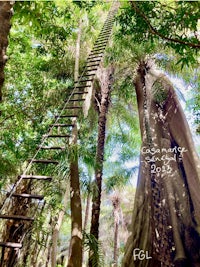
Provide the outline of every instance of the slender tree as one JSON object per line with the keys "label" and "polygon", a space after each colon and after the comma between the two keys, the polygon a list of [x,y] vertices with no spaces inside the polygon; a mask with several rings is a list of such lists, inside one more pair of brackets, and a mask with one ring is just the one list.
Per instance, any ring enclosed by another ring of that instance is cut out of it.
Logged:
{"label": "slender tree", "polygon": [[118,192],[115,192],[112,197],[113,212],[114,218],[114,243],[113,260],[113,267],[117,267],[118,265],[118,259],[119,241],[119,232],[120,214],[120,207],[121,201],[120,196]]}
{"label": "slender tree", "polygon": [[[75,155],[71,156],[70,163],[70,185],[71,207],[71,238],[69,252],[69,256],[68,267],[78,267],[82,265],[82,208],[81,201],[80,184],[79,173],[77,147],[78,134],[77,123],[77,119],[74,117],[73,122],[72,138],[71,147],[75,149]],[[76,43],[75,64],[74,80],[76,81],[78,80],[79,70],[80,52],[81,30],[82,19],[79,20],[79,25]]]}
{"label": "slender tree", "polygon": [[[98,135],[96,155],[95,179],[96,186],[94,188],[92,204],[92,215],[90,233],[92,235],[98,240],[99,236],[99,223],[100,211],[101,199],[102,183],[103,167],[104,153],[106,133],[106,125],[107,115],[109,107],[111,91],[112,87],[112,79],[114,70],[112,66],[111,68],[107,69],[100,68],[97,75],[100,83],[100,94],[99,98],[96,98],[97,103],[99,108],[98,127]],[[92,267],[93,265],[92,256],[93,254],[92,249],[90,251],[89,266]]]}
{"label": "slender tree", "polygon": [[4,67],[6,63],[7,60],[6,51],[8,44],[8,37],[11,25],[10,22],[13,13],[12,9],[14,2],[12,1],[1,1],[0,4],[0,37],[1,35],[0,42],[0,103],[2,100],[2,88],[4,81]]}

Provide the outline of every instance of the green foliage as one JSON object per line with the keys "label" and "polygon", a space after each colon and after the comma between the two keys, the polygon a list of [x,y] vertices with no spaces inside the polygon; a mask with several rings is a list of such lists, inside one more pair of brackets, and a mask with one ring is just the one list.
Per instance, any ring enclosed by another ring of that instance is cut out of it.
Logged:
{"label": "green foliage", "polygon": [[[75,45],[80,18],[82,18],[81,54],[80,69],[82,70],[87,56],[102,25],[105,14],[111,3],[102,4],[101,1],[38,1],[16,1],[8,50],[9,58],[6,68],[6,81],[4,89],[4,101],[1,105],[2,115],[0,119],[1,132],[0,137],[0,188],[4,197],[7,189],[11,187],[17,176],[25,168],[24,161],[34,155],[36,147],[52,122],[54,114],[58,112],[73,84]],[[195,63],[198,55],[195,45],[199,44],[196,37],[199,2],[171,1],[167,4],[162,1],[135,1],[131,4],[124,0],[119,18],[120,26],[116,24],[114,28],[115,36],[106,50],[105,67],[111,62],[115,68],[114,86],[112,92],[112,101],[107,121],[106,146],[104,166],[104,179],[103,183],[105,198],[101,212],[102,218],[102,228],[112,228],[113,224],[110,205],[107,194],[118,188],[126,188],[125,193],[128,197],[133,198],[135,192],[132,186],[127,189],[134,172],[137,168],[134,161],[139,155],[141,139],[140,135],[135,91],[133,82],[138,62],[153,55],[161,67],[171,73],[176,73],[184,78],[191,90],[192,97],[188,105],[194,113],[196,122],[200,124],[200,100],[198,67]],[[54,153],[54,157],[62,162],[55,168],[51,166],[44,167],[38,166],[33,168],[32,172],[47,175],[54,175],[53,182],[42,187],[38,183],[32,187],[39,195],[44,189],[46,205],[43,216],[39,216],[35,224],[34,240],[38,240],[41,245],[45,245],[44,237],[51,234],[50,214],[55,217],[62,208],[62,196],[68,182],[69,164],[69,159],[75,159],[79,156],[82,198],[86,197],[88,192],[95,192],[93,180],[95,165],[98,117],[92,105],[88,118],[81,118],[78,145],[60,153]],[[91,235],[84,233],[84,244],[87,250],[92,247],[94,266],[103,266],[103,260],[112,262],[103,253],[101,244]],[[69,207],[67,207],[64,224],[62,228],[60,244],[69,244],[70,226]],[[154,85],[154,97],[161,103],[165,100],[166,94],[158,80]],[[121,208],[126,212],[126,217],[131,217],[130,212],[132,207],[129,200],[127,207],[124,201]],[[103,243],[107,250],[108,244],[113,245],[112,236],[106,233],[107,240]],[[40,151],[38,156],[51,158],[53,152]],[[65,141],[52,141],[51,146],[66,146]],[[126,162],[133,163],[131,168],[127,167]],[[150,25],[159,32],[152,32]],[[177,43],[168,39],[178,39]]]}
{"label": "green foliage", "polygon": [[73,3],[77,5],[78,7],[82,9],[86,9],[88,11],[93,7],[96,5],[101,4],[104,2],[101,0],[95,0],[97,1],[91,0],[83,0],[81,1],[73,0]]}
{"label": "green foliage", "polygon": [[140,44],[140,43],[144,44],[150,41],[152,45],[158,42],[162,45],[173,48],[177,54],[182,55],[178,63],[185,65],[196,63],[196,58],[200,45],[197,34],[200,2],[174,1],[170,1],[166,3],[162,1],[139,1],[137,2],[133,1],[121,11],[119,18],[120,26],[121,24],[121,36],[127,37],[127,35],[131,37],[131,41]]}
{"label": "green foliage", "polygon": [[104,265],[104,256],[103,252],[101,248],[101,244],[100,241],[96,240],[96,238],[92,235],[85,232],[83,234],[84,246],[88,252],[90,249],[92,252],[91,258],[92,262],[92,266],[97,267],[105,266]]}

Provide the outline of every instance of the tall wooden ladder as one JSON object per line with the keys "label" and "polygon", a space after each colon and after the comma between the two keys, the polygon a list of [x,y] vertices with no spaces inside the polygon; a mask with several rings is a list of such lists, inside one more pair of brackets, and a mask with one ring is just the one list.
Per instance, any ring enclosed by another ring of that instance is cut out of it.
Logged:
{"label": "tall wooden ladder", "polygon": [[[41,174],[42,170],[47,169],[50,173],[60,161],[57,158],[58,153],[66,150],[66,146],[61,145],[64,138],[66,145],[70,137],[74,126],[73,121],[74,118],[78,119],[81,115],[83,104],[87,95],[88,91],[92,86],[96,73],[104,54],[105,49],[107,45],[112,32],[113,23],[118,9],[118,4],[114,3],[109,12],[102,29],[95,43],[93,48],[88,57],[83,71],[72,89],[59,114],[54,116],[54,122],[49,125],[49,130],[43,137],[39,146],[37,147],[35,155],[29,160],[24,173],[19,176],[9,193],[8,192],[5,199],[1,206],[0,215],[0,220],[7,221],[2,224],[0,243],[1,250],[0,265],[2,267],[11,267],[17,265],[17,258],[21,249],[22,249],[24,240],[26,236],[30,231],[33,226],[33,222],[37,219],[38,211],[41,211],[45,202],[44,195],[39,192],[38,188],[42,188],[38,184],[50,182],[53,180],[52,175],[45,175]],[[45,151],[47,156],[44,158],[39,158],[40,154],[45,155]],[[56,140],[56,146],[51,144],[54,142],[51,140]],[[35,174],[36,171],[41,171],[40,174]]]}

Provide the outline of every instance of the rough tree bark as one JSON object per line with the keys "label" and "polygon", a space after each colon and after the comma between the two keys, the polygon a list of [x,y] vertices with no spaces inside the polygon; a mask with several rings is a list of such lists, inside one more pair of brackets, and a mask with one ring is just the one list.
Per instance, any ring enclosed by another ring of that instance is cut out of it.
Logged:
{"label": "rough tree bark", "polygon": [[[82,265],[82,208],[81,202],[80,185],[79,173],[78,162],[78,156],[76,151],[74,151],[76,155],[72,156],[70,163],[70,189],[71,203],[70,201],[71,209],[71,237],[69,251],[69,258],[67,267],[81,267]],[[80,48],[81,32],[81,25],[82,21],[80,18],[79,26],[76,43],[76,50],[74,80],[76,81],[78,80],[79,70]],[[76,149],[78,136],[77,121],[74,117],[73,122],[74,126],[72,132],[72,136],[71,147],[74,147]]]}
{"label": "rough tree bark", "polygon": [[12,1],[1,1],[0,4],[0,103],[2,100],[2,88],[4,81],[4,68],[7,60],[6,51],[8,44],[8,37],[11,25],[10,22],[13,13],[12,9],[14,2]]}
{"label": "rough tree bark", "polygon": [[[199,192],[200,188],[200,163],[193,142],[189,127],[180,104],[173,88],[167,77],[154,68],[152,62],[140,62],[135,83],[138,105],[142,142],[139,176],[132,221],[132,232],[127,242],[125,252],[123,263],[123,267],[181,267],[185,266],[190,267],[195,267],[200,266],[200,196]],[[140,260],[136,253],[135,249],[147,251],[151,259]]]}
{"label": "rough tree bark", "polygon": [[71,236],[70,247],[69,256],[68,267],[81,267],[82,265],[82,212],[81,203],[80,188],[79,177],[78,160],[76,156],[75,155],[75,159],[70,162],[70,184],[71,206]]}
{"label": "rough tree bark", "polygon": [[[98,134],[97,147],[96,156],[95,177],[95,181],[96,185],[93,193],[92,208],[92,213],[90,233],[92,235],[98,240],[99,236],[99,223],[100,211],[101,199],[102,183],[103,165],[104,155],[104,151],[106,132],[106,125],[107,115],[109,107],[111,91],[112,79],[113,74],[114,70],[112,66],[111,68],[107,69],[100,68],[98,71],[97,76],[99,80],[101,88],[101,96],[99,100],[99,107],[98,130]],[[89,263],[89,267],[93,267],[92,258],[93,253],[91,248],[90,250]]]}

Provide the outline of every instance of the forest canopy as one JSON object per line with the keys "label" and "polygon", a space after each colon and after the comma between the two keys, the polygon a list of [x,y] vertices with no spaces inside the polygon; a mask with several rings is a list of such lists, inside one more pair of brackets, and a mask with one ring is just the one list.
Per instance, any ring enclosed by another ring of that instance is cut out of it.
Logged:
{"label": "forest canopy", "polygon": [[[33,225],[25,223],[18,237],[10,242],[20,243],[20,237],[26,232],[24,247],[19,258],[16,250],[16,258],[12,256],[12,249],[8,248],[8,257],[1,249],[1,260],[5,260],[5,266],[77,266],[103,266],[121,266],[123,259],[127,240],[131,232],[131,221],[138,176],[142,165],[140,155],[145,133],[148,135],[148,129],[141,127],[141,119],[138,106],[139,98],[137,91],[138,74],[144,64],[146,73],[154,68],[167,78],[164,83],[158,79],[154,85],[154,97],[160,105],[158,111],[162,108],[170,90],[166,92],[165,87],[173,87],[188,121],[197,152],[200,153],[200,142],[199,138],[200,128],[200,89],[199,60],[200,36],[200,1],[113,1],[69,1],[56,0],[54,1],[18,1],[7,6],[5,0],[0,3],[0,31],[1,36],[0,81],[0,128],[0,200],[1,214],[18,214],[29,217],[36,214]],[[13,229],[3,218],[0,222],[2,237],[9,243]],[[12,197],[13,193],[40,196],[38,205],[34,199]],[[183,153],[178,149],[185,149],[175,144],[172,148],[163,148],[169,153]],[[37,157],[50,161],[45,166],[32,164]],[[68,108],[68,115],[73,113],[71,121],[59,120]],[[39,183],[39,176],[49,178],[54,177],[50,183]],[[152,147],[146,153],[165,153]],[[28,182],[21,174],[37,177]],[[80,239],[77,247],[73,249],[74,236]],[[80,251],[79,261],[74,257],[73,250]],[[74,235],[74,226],[78,221],[81,226]],[[73,204],[73,195],[79,203]],[[95,213],[99,213],[99,218],[95,218]],[[18,230],[14,220],[14,230]],[[9,263],[8,259],[13,257],[13,261]],[[57,140],[54,135],[62,137]]]}

